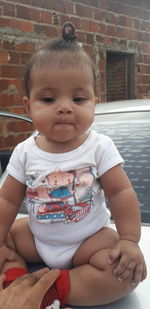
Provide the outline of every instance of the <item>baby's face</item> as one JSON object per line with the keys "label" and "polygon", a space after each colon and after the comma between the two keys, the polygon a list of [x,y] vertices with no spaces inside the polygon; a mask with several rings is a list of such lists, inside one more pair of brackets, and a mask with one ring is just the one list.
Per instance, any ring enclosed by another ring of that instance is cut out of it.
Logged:
{"label": "baby's face", "polygon": [[63,148],[71,150],[79,146],[85,139],[87,134],[86,132],[93,121],[96,100],[93,88],[93,76],[89,67],[81,68],[78,65],[75,69],[70,67],[62,69],[57,68],[48,66],[43,68],[35,67],[32,69],[31,76],[31,82],[32,86],[30,94],[30,99],[24,98],[29,107],[31,115],[35,128],[40,132],[43,137],[43,142],[47,143],[49,151],[53,151],[53,149],[59,147],[63,152]]}

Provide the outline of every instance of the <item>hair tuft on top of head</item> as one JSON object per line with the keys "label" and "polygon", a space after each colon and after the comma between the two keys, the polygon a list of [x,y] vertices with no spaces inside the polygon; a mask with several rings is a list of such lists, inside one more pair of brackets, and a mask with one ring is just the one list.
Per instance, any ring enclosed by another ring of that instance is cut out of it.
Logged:
{"label": "hair tuft on top of head", "polygon": [[62,30],[62,38],[66,41],[70,41],[68,40],[72,41],[76,41],[77,39],[77,37],[75,27],[71,22],[67,22],[63,25]]}

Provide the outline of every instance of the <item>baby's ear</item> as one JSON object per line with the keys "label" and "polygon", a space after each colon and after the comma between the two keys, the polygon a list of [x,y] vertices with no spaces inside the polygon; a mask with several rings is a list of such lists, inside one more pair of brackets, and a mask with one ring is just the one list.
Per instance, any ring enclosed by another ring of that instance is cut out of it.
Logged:
{"label": "baby's ear", "polygon": [[23,99],[23,104],[25,109],[28,115],[29,113],[30,115],[30,99],[26,96],[24,96]]}

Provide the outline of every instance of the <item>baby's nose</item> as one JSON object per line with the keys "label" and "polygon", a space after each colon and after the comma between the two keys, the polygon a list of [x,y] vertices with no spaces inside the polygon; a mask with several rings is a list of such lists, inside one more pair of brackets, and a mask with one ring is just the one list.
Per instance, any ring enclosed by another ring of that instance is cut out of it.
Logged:
{"label": "baby's nose", "polygon": [[59,105],[57,109],[57,113],[62,114],[68,114],[72,113],[72,108],[70,104],[66,103],[63,103]]}

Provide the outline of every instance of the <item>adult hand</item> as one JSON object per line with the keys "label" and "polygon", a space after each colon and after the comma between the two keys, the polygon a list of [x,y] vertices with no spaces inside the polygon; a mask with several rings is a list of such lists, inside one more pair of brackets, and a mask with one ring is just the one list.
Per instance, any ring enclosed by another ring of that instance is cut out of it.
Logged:
{"label": "adult hand", "polygon": [[43,298],[45,294],[49,288],[55,281],[58,277],[60,273],[59,270],[51,270],[51,272],[48,268],[44,268],[33,273],[19,277],[9,286],[5,289],[3,291],[3,283],[5,279],[5,275],[4,274],[0,276],[0,308],[5,309],[16,309],[14,308],[21,309],[40,309],[40,306]]}
{"label": "adult hand", "polygon": [[118,280],[121,281],[128,279],[126,278],[131,278],[131,283],[134,285],[138,284],[139,282],[144,280],[145,279],[147,275],[147,271],[145,261],[142,253],[137,243],[131,242],[133,241],[123,240],[119,240],[116,245],[112,248],[109,254],[109,257],[108,262],[111,264],[117,261],[117,265],[114,270],[114,275],[117,276]]}

